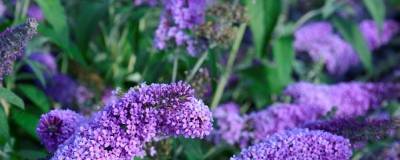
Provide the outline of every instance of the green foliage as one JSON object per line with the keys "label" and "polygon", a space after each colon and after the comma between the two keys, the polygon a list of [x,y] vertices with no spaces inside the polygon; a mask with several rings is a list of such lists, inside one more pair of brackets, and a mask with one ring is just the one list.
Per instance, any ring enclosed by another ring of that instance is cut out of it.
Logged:
{"label": "green foliage", "polygon": [[276,26],[281,10],[282,1],[272,0],[246,0],[246,4],[249,16],[250,22],[250,26],[253,32],[253,36],[254,44],[256,49],[256,53],[260,56],[266,52],[266,47],[267,47],[272,36],[274,30]]}
{"label": "green foliage", "polygon": [[2,99],[9,103],[10,103],[22,109],[26,108],[25,107],[23,100],[11,91],[5,88],[1,87],[0,88],[0,99]]}
{"label": "green foliage", "polygon": [[50,103],[47,97],[44,92],[40,90],[36,87],[31,85],[20,84],[18,87],[18,88],[32,103],[40,109],[41,109],[43,113],[44,113],[48,112],[50,107]]}
{"label": "green foliage", "polygon": [[385,19],[385,1],[381,0],[363,0],[364,3],[370,14],[374,20],[380,30],[384,29],[383,28],[383,23]]}
{"label": "green foliage", "polygon": [[0,146],[1,146],[7,142],[9,138],[10,134],[9,133],[9,128],[7,116],[4,111],[2,105],[0,105],[1,109],[0,107]]}

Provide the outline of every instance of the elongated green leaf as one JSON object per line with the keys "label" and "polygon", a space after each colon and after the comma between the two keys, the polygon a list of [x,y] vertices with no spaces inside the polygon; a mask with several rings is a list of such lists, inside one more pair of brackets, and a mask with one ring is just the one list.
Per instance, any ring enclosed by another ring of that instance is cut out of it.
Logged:
{"label": "elongated green leaf", "polygon": [[42,10],[44,14],[46,20],[49,22],[50,26],[47,26],[43,24],[39,26],[39,32],[43,35],[48,37],[55,43],[60,47],[72,58],[83,64],[86,63],[85,62],[82,56],[79,52],[76,46],[70,41],[69,37],[70,33],[67,22],[67,19],[64,8],[62,5],[60,0],[35,0]]}
{"label": "elongated green leaf", "polygon": [[15,94],[11,91],[5,88],[1,87],[0,88],[0,99],[3,99],[11,104],[12,104],[22,109],[24,109],[24,103],[22,99],[20,98]]}
{"label": "elongated green leaf", "polygon": [[40,90],[36,87],[31,85],[18,85],[18,89],[31,101],[44,112],[48,112],[50,107],[50,103],[45,94]]}
{"label": "elongated green leaf", "polygon": [[294,61],[293,37],[289,36],[283,36],[278,39],[275,43],[273,47],[273,51],[274,59],[275,62],[277,67],[278,77],[282,86],[283,87],[290,83],[292,80],[292,68]]}
{"label": "elongated green leaf", "polygon": [[363,1],[371,16],[374,20],[377,25],[381,29],[383,28],[383,24],[385,16],[385,4],[384,0],[363,0]]}
{"label": "elongated green leaf", "polygon": [[17,125],[31,136],[36,139],[38,138],[36,134],[36,127],[38,123],[40,117],[31,113],[22,111],[18,109],[13,109],[11,113],[11,117],[12,119]]}
{"label": "elongated green leaf", "polygon": [[333,22],[335,26],[339,31],[345,39],[347,41],[350,43],[358,54],[364,66],[369,73],[372,73],[372,54],[368,47],[368,46],[363,36],[358,27],[358,25],[353,22],[349,21],[346,21],[338,19],[333,19]]}
{"label": "elongated green leaf", "polygon": [[246,3],[250,21],[250,25],[252,32],[254,44],[256,48],[256,51],[259,56],[262,55],[270,40],[273,32],[277,23],[281,10],[281,0],[247,0]]}
{"label": "elongated green leaf", "polygon": [[0,144],[2,144],[6,143],[9,137],[9,127],[7,117],[4,111],[2,106],[0,104]]}

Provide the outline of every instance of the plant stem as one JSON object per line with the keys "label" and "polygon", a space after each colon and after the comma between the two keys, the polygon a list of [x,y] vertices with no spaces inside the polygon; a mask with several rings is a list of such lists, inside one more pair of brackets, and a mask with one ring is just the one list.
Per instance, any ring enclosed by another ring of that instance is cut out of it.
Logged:
{"label": "plant stem", "polygon": [[190,82],[193,78],[204,62],[208,56],[209,52],[210,51],[206,51],[206,52],[202,54],[202,55],[197,61],[194,67],[191,71],[189,75],[186,80],[188,82]]}
{"label": "plant stem", "polygon": [[216,92],[215,93],[211,104],[211,108],[215,108],[219,103],[222,97],[224,90],[229,78],[232,71],[233,66],[240,46],[245,32],[246,26],[246,24],[241,24],[241,25],[236,36],[236,38],[233,46],[232,47],[228,60],[226,67],[222,75],[219,80]]}
{"label": "plant stem", "polygon": [[176,82],[177,75],[178,69],[178,55],[176,52],[174,55],[173,68],[173,70],[171,82]]}

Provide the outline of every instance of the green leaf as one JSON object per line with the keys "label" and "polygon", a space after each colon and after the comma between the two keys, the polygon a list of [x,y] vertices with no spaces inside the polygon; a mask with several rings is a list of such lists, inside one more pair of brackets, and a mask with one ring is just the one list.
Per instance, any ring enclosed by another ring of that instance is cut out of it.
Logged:
{"label": "green leaf", "polygon": [[385,17],[385,1],[381,0],[363,0],[363,1],[371,16],[373,18],[379,29],[380,30],[384,29],[383,28],[383,25]]}
{"label": "green leaf", "polygon": [[253,35],[253,39],[256,50],[257,55],[261,56],[266,50],[264,49],[267,47],[278,20],[281,10],[281,0],[247,0],[246,3],[248,13],[250,21],[250,25]]}
{"label": "green leaf", "polygon": [[369,74],[373,73],[372,62],[372,54],[362,34],[359,29],[358,25],[353,22],[349,21],[347,21],[335,18],[334,20],[333,18],[333,23],[335,26],[345,39],[346,41],[350,43],[360,57],[361,61],[368,72]]}
{"label": "green leaf", "polygon": [[43,35],[48,37],[68,54],[68,56],[81,63],[84,64],[85,62],[82,56],[76,46],[69,39],[70,32],[68,27],[66,14],[63,6],[62,5],[60,0],[35,0],[42,10],[44,14],[45,19],[49,22],[49,26],[43,24],[39,25],[39,32]]}
{"label": "green leaf", "polygon": [[36,127],[39,121],[39,119],[40,117],[31,113],[22,111],[18,109],[13,109],[11,113],[11,117],[12,119],[17,125],[31,136],[36,139],[38,139],[38,138],[36,134]]}
{"label": "green leaf", "polygon": [[46,151],[41,150],[37,151],[39,150],[25,149],[23,150],[21,150],[17,152],[20,157],[21,155],[21,158],[28,160],[47,159],[46,158],[48,155]]}
{"label": "green leaf", "polygon": [[282,86],[283,87],[292,82],[292,67],[294,62],[294,58],[293,37],[291,36],[285,36],[278,38],[273,47],[274,62],[275,61],[277,67],[278,77],[280,80],[279,82]]}
{"label": "green leaf", "polygon": [[184,152],[185,155],[188,160],[196,160],[203,159],[203,157],[204,155],[202,150],[200,141],[196,140],[188,139],[180,139],[180,142],[183,144]]}
{"label": "green leaf", "polygon": [[0,104],[0,144],[3,144],[7,142],[9,137],[9,127],[7,117],[3,109],[3,106],[2,108]]}
{"label": "green leaf", "polygon": [[11,91],[5,88],[1,87],[0,88],[0,99],[3,99],[8,102],[22,109],[24,109],[24,104],[23,100]]}
{"label": "green leaf", "polygon": [[44,86],[46,85],[46,81],[44,77],[43,68],[42,70],[43,66],[40,63],[26,59],[28,60],[25,61],[32,70],[34,74],[41,84]]}
{"label": "green leaf", "polygon": [[31,85],[18,85],[18,89],[31,101],[44,112],[48,112],[50,107],[50,103],[46,96],[44,92],[40,90],[36,87]]}

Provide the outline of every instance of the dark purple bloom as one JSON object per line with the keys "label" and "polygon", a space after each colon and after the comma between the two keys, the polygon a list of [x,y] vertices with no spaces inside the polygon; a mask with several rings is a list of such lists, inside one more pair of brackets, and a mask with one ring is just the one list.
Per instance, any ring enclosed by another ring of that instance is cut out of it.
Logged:
{"label": "dark purple bloom", "polygon": [[50,77],[45,87],[45,91],[47,95],[53,99],[54,101],[59,103],[63,106],[67,107],[71,107],[73,105],[81,105],[88,101],[89,100],[94,97],[93,93],[84,86],[78,84],[77,82],[67,75],[61,74],[55,74],[54,76]]}
{"label": "dark purple bloom", "polygon": [[314,62],[318,62],[322,61],[326,66],[329,73],[334,74],[343,74],[347,71],[352,67],[358,65],[360,61],[358,56],[354,50],[352,49],[351,45],[346,42],[338,35],[333,32],[333,27],[327,22],[313,22],[315,23],[308,24],[302,27],[295,32],[295,39],[294,46],[297,51],[304,52],[308,53],[308,54]]}
{"label": "dark purple bloom", "polygon": [[41,9],[40,8],[40,7],[34,4],[32,5],[30,5],[28,9],[27,13],[30,18],[33,18],[39,21],[42,21],[44,18],[44,16]]}
{"label": "dark purple bloom", "polygon": [[211,113],[205,105],[194,97],[194,91],[189,85],[180,82],[171,84],[160,84],[144,85],[131,89],[115,103],[109,104],[101,111],[96,114],[88,123],[80,127],[78,131],[61,147],[57,151],[52,159],[130,159],[136,156],[141,156],[145,154],[143,148],[146,142],[150,142],[159,136],[177,136],[181,135],[186,137],[201,138],[209,134],[212,128],[212,120]]}
{"label": "dark purple bloom", "polygon": [[367,42],[370,49],[373,50],[378,48],[388,43],[393,36],[399,32],[399,25],[397,22],[390,20],[384,22],[382,30],[380,34],[378,28],[376,24],[373,20],[363,20],[359,26],[362,33],[364,37]]}
{"label": "dark purple bloom", "polygon": [[80,123],[84,120],[83,116],[73,111],[69,110],[60,110],[56,109],[49,112],[43,115],[42,115],[36,130],[39,137],[41,141],[49,152],[54,152],[58,147],[61,144],[69,138],[75,131],[78,127]]}
{"label": "dark purple bloom", "polygon": [[277,133],[268,138],[264,141],[260,143],[254,145],[241,151],[239,155],[232,157],[231,160],[249,160],[288,159],[334,159],[346,160],[350,159],[352,154],[351,145],[348,139],[327,132],[319,131],[315,131],[304,129],[295,129],[293,130],[285,131]]}
{"label": "dark purple bloom", "polygon": [[25,23],[15,27],[6,29],[6,30],[1,33],[0,34],[0,57],[1,61],[0,66],[0,81],[7,75],[11,73],[12,71],[14,61],[21,56],[28,41],[36,34],[37,23],[34,19],[30,19]]}
{"label": "dark purple bloom", "polygon": [[232,103],[228,103],[218,106],[213,112],[213,116],[216,121],[216,124],[217,128],[213,133],[212,137],[215,141],[217,144],[222,140],[232,145],[237,143],[239,142],[242,135],[242,131],[245,127],[245,122],[244,118],[240,115],[240,109],[238,105],[234,103],[230,102]]}
{"label": "dark purple bloom", "polygon": [[349,139],[353,142],[362,141],[374,140],[378,140],[392,135],[395,131],[395,126],[392,120],[385,118],[381,119],[373,118],[365,118],[365,119],[354,117],[348,118],[341,118],[330,120],[320,121],[316,121],[305,124],[303,127],[313,130],[321,130],[345,137]]}
{"label": "dark purple bloom", "polygon": [[50,76],[55,74],[59,71],[57,71],[57,66],[56,61],[54,56],[49,53],[34,53],[29,56],[29,59],[34,61],[42,65],[44,68],[45,73]]}
{"label": "dark purple bloom", "polygon": [[363,115],[368,111],[379,106],[383,100],[399,97],[400,84],[386,83],[363,83],[359,82],[341,83],[334,85],[315,84],[304,82],[300,82],[291,85],[286,88],[285,94],[291,97],[295,104],[297,104],[317,107],[323,110],[324,114],[336,108],[336,117],[349,117]]}
{"label": "dark purple bloom", "polygon": [[375,159],[390,160],[398,160],[400,157],[400,142],[398,141],[393,143],[388,147],[384,149],[384,151]]}

